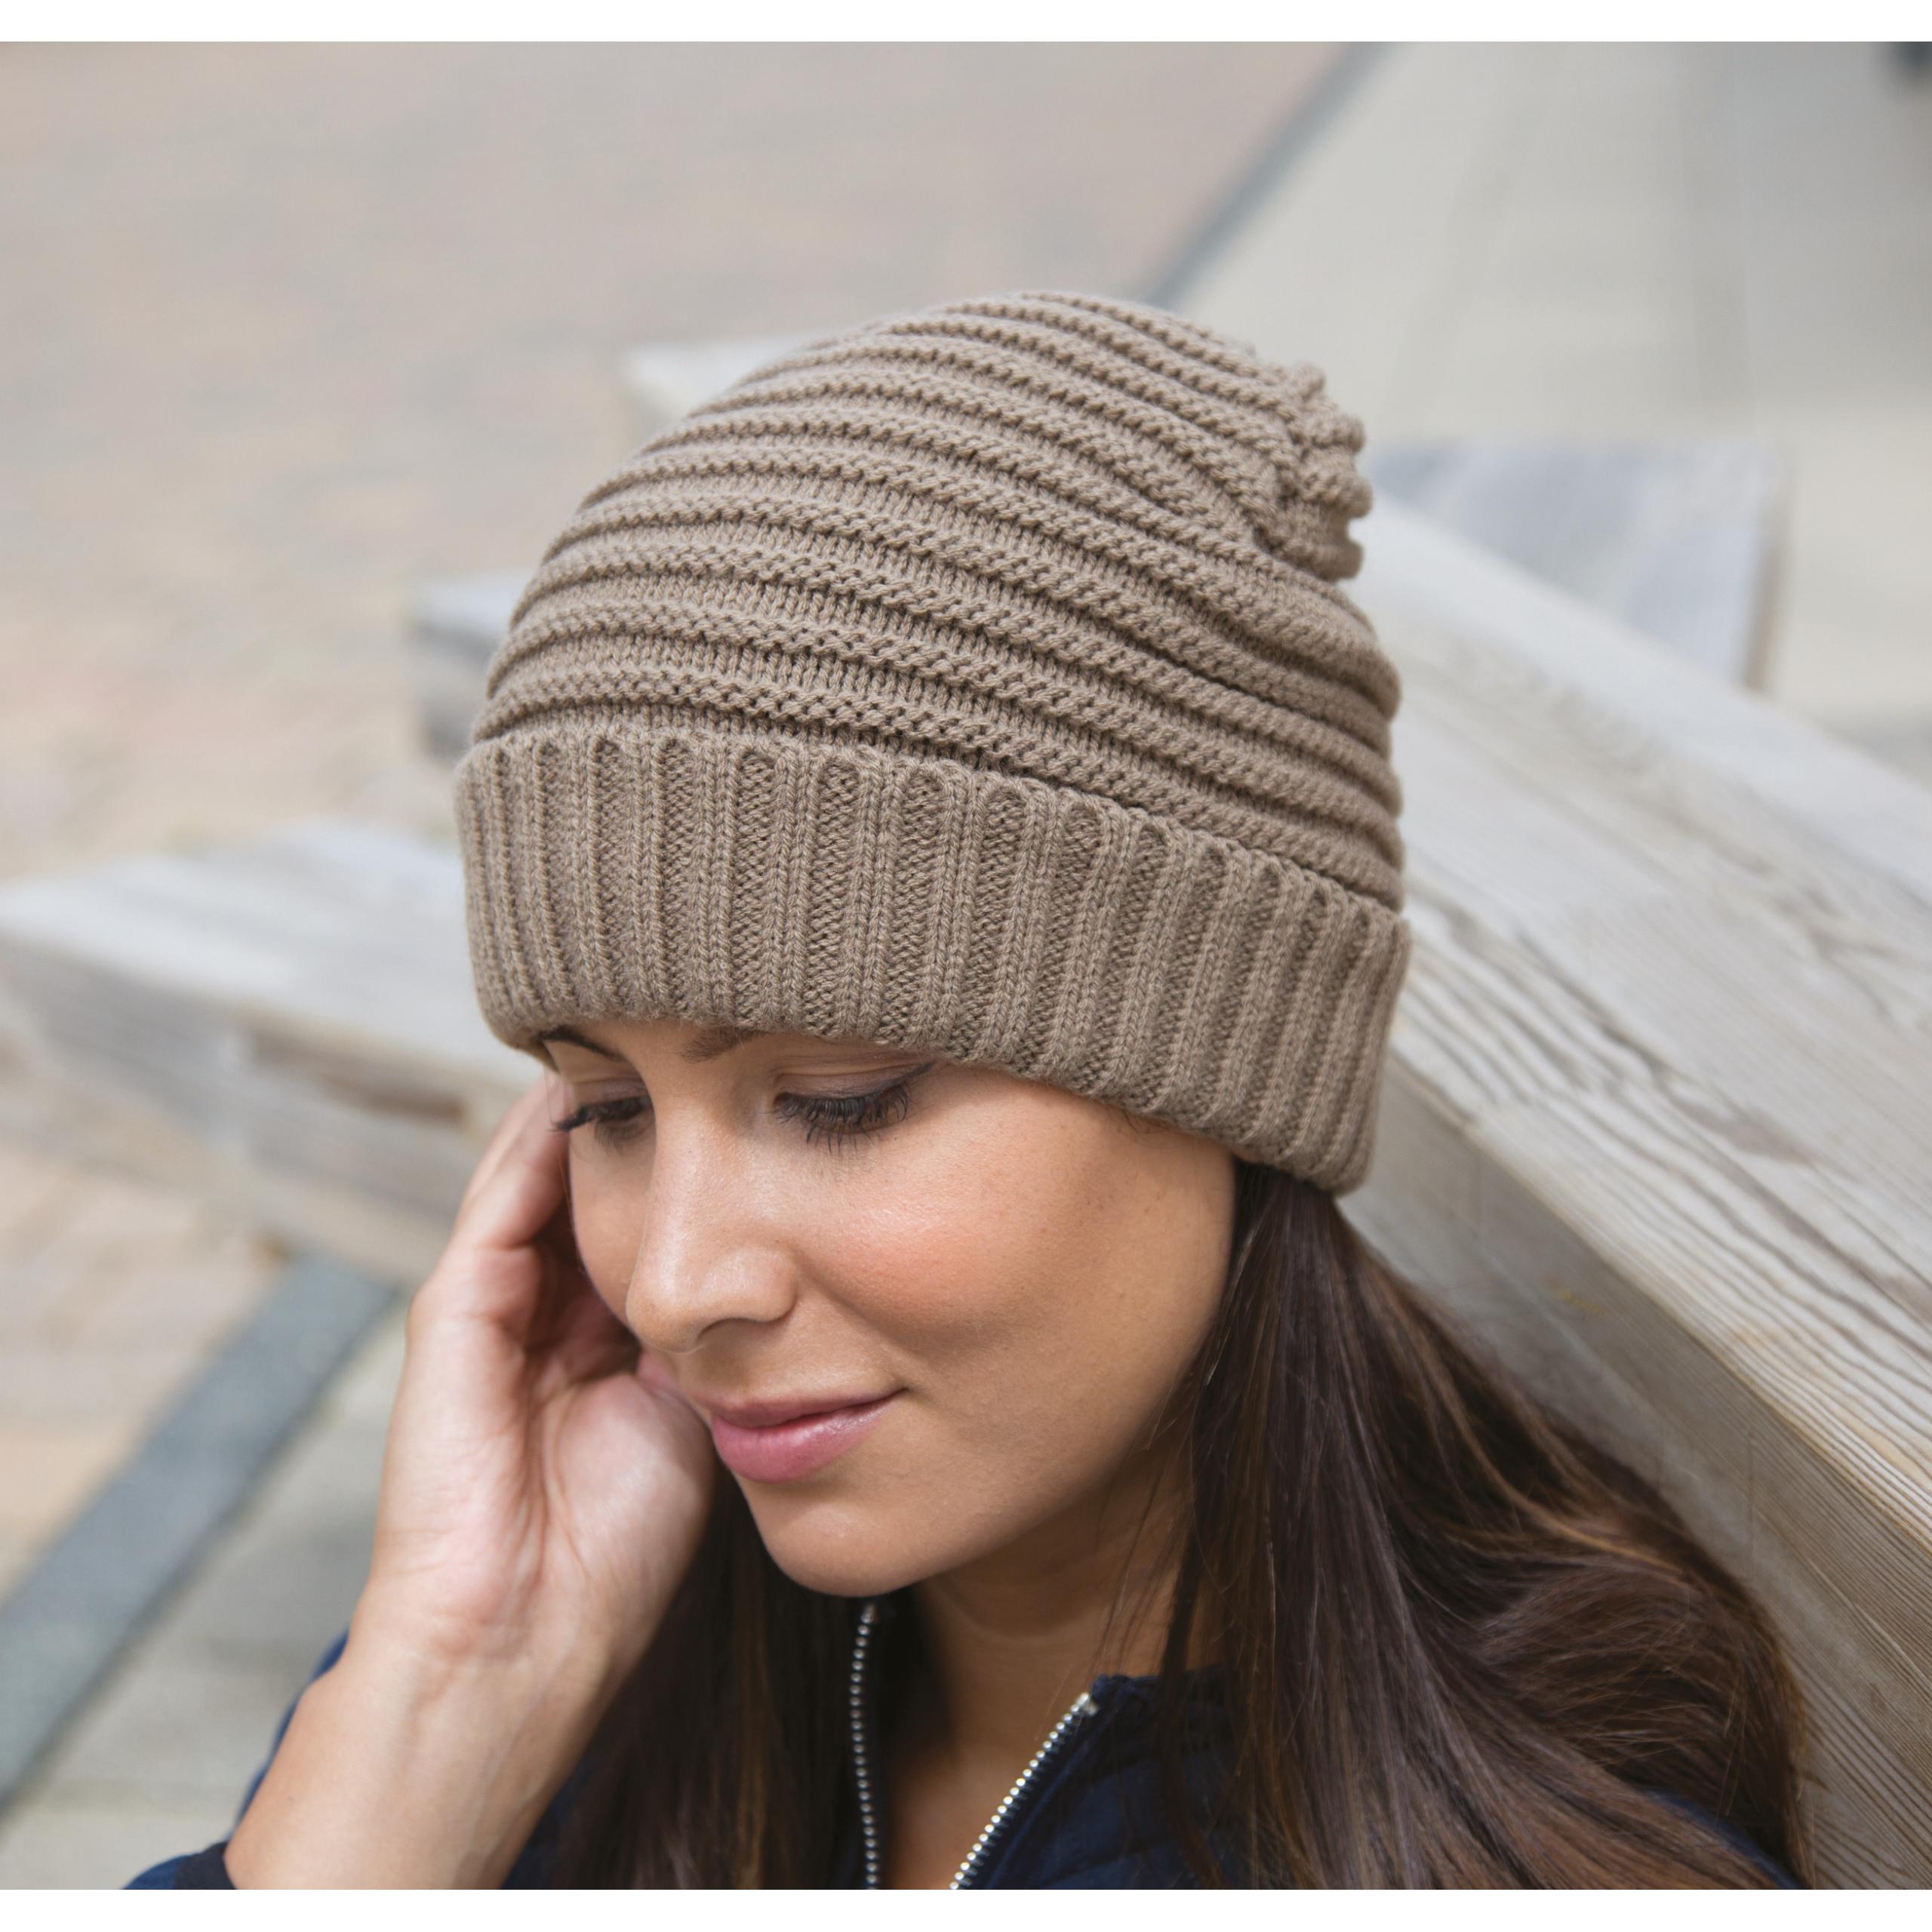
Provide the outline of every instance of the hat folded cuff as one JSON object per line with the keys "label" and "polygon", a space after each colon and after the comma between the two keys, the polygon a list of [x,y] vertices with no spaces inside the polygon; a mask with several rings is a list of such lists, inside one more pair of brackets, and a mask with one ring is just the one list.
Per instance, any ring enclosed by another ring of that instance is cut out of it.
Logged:
{"label": "hat folded cuff", "polygon": [[1100,795],[944,758],[888,754],[866,743],[791,731],[638,729],[636,718],[579,717],[512,731],[472,746],[455,775],[472,967],[483,1015],[499,1038],[528,1051],[547,1027],[660,1016],[934,1050],[961,1063],[989,1064],[1208,1136],[1247,1158],[1286,1168],[1340,1195],[1360,1184],[1370,1167],[1384,1047],[1411,946],[1399,912],[1306,869]]}

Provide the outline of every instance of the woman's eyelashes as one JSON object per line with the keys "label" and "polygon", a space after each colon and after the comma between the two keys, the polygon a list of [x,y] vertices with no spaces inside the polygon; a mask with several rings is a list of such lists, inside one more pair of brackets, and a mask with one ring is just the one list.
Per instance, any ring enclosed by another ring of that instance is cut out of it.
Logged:
{"label": "woman's eyelashes", "polygon": [[601,1146],[614,1149],[626,1144],[642,1131],[639,1117],[648,1110],[648,1102],[640,1096],[586,1103],[563,1118],[551,1123],[555,1131],[566,1134],[587,1124],[593,1128],[593,1138]]}
{"label": "woman's eyelashes", "polygon": [[[930,1060],[882,1088],[858,1094],[816,1096],[784,1093],[776,1097],[771,1111],[780,1119],[800,1123],[806,1143],[843,1143],[879,1131],[903,1118],[910,1103],[909,1084],[937,1063]],[[558,1132],[568,1133],[588,1124],[598,1145],[614,1152],[641,1135],[651,1110],[648,1097],[635,1095],[586,1102],[552,1125]]]}
{"label": "woman's eyelashes", "polygon": [[868,1093],[851,1096],[804,1096],[783,1093],[774,1103],[774,1111],[780,1118],[803,1121],[806,1142],[822,1140],[829,1143],[843,1143],[875,1132],[903,1118],[910,1103],[909,1084],[935,1063],[930,1061],[885,1086]]}

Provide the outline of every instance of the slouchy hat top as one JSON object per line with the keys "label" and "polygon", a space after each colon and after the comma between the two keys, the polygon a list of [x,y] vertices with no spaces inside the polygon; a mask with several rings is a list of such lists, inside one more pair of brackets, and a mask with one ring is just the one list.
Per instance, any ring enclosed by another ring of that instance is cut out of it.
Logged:
{"label": "slouchy hat top", "polygon": [[1389,731],[1400,681],[1364,616],[1338,586],[1361,562],[1349,521],[1369,506],[1360,423],[1329,399],[1318,369],[1269,363],[1248,346],[1156,307],[1066,291],[997,294],[880,317],[772,359],[646,441],[584,498],[521,595],[455,780],[472,957],[481,1008],[497,1037],[530,1051],[549,1026],[661,1016],[930,1049],[1124,1106],[1345,1193],[1367,1174],[1388,1029],[1410,952]]}

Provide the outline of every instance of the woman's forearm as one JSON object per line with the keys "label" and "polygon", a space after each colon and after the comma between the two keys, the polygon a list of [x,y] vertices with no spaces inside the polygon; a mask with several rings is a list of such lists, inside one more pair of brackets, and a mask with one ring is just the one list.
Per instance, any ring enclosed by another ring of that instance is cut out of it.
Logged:
{"label": "woman's forearm", "polygon": [[371,1635],[353,1635],[340,1661],[304,1693],[268,1770],[226,1850],[228,1872],[237,1887],[490,1887],[499,1884],[586,1746],[608,1699],[608,1687],[568,1660],[546,1664],[528,1656],[466,1662],[427,1657]]}

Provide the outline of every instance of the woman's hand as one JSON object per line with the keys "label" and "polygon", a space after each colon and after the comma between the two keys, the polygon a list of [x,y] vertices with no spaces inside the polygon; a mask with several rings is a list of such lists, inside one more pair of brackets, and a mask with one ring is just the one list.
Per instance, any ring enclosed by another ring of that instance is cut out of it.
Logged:
{"label": "woman's hand", "polygon": [[429,1884],[497,1883],[583,1748],[616,1690],[641,1657],[697,1549],[718,1469],[707,1426],[599,1300],[578,1263],[568,1214],[565,1138],[551,1127],[549,1075],[510,1108],[469,1183],[448,1247],[409,1309],[405,1362],[387,1438],[372,1565],[342,1660],[309,1690],[226,1855],[237,1884]]}
{"label": "woman's hand", "polygon": [[552,1129],[547,1076],[511,1108],[469,1182],[446,1252],[411,1305],[405,1365],[389,1429],[371,1575],[358,1619],[434,1658],[466,1660],[543,1652],[568,1657],[587,1677],[622,1678],[638,1660],[695,1552],[718,1466],[707,1426],[600,1300],[579,1264],[567,1212],[565,1137]]}

